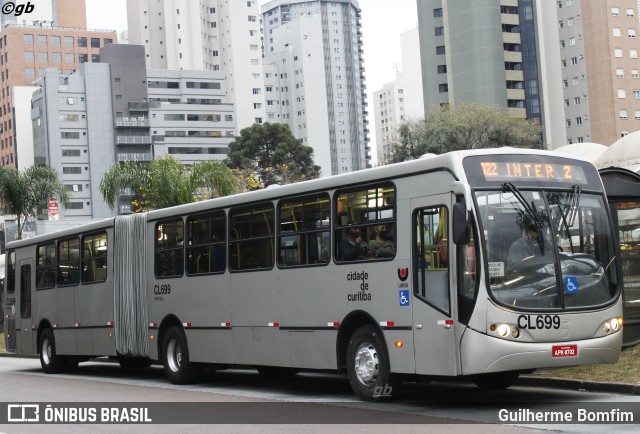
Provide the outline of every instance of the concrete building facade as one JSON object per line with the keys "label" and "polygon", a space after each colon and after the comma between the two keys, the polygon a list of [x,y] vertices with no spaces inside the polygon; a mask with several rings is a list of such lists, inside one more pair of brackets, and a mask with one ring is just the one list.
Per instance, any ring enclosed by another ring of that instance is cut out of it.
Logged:
{"label": "concrete building facade", "polygon": [[560,58],[554,54],[558,52],[557,41],[558,30],[554,19],[552,27],[547,25],[549,18],[555,16],[555,3],[537,0],[480,0],[472,2],[463,2],[448,0],[419,0],[418,9],[423,90],[426,112],[445,103],[454,106],[459,102],[471,102],[506,109],[511,117],[526,119],[543,126],[543,145],[566,144],[566,133],[563,125],[558,126],[554,116],[563,113],[563,102],[561,97]]}
{"label": "concrete building facade", "polygon": [[33,108],[31,113],[35,146],[35,162],[49,164],[57,170],[72,197],[71,205],[60,212],[60,219],[93,219],[131,212],[131,191],[123,188],[114,210],[110,210],[98,189],[99,183],[112,164],[127,161],[147,162],[158,156],[169,154],[186,164],[205,159],[223,159],[236,132],[233,105],[225,102],[225,81],[220,72],[210,71],[194,71],[146,70],[143,46],[113,44],[100,49],[101,63],[81,65],[81,70],[64,77],[57,69],[47,69],[43,77],[34,84],[38,87],[31,100]]}
{"label": "concrete building facade", "polygon": [[365,79],[359,4],[354,0],[274,0],[262,6],[262,20],[264,33],[265,93],[267,108],[267,120],[288,123],[294,135],[314,149],[314,160],[322,169],[322,176],[361,170],[371,165]]}
{"label": "concrete building facade", "polygon": [[392,156],[392,147],[399,137],[399,128],[405,121],[404,101],[405,99],[403,75],[399,74],[395,81],[385,84],[382,89],[374,92],[373,97],[373,108],[375,121],[376,135],[377,161],[379,165],[389,164]]}
{"label": "concrete building facade", "polygon": [[195,70],[222,71],[227,82],[227,96],[237,109],[235,118],[239,128],[244,128],[256,123],[263,123],[265,116],[259,5],[257,1],[199,0],[127,0],[128,30],[129,43],[144,45],[146,64],[148,69]]}
{"label": "concrete building facade", "polygon": [[103,175],[114,161],[113,132],[113,120],[111,108],[111,95],[109,65],[104,63],[86,63],[81,66],[79,71],[70,75],[60,75],[57,69],[47,68],[41,78],[35,82],[37,89],[32,98],[32,114],[34,145],[34,162],[38,164],[48,164],[56,170],[60,179],[66,186],[71,198],[68,207],[60,205],[59,220],[105,218],[114,215],[102,199],[98,187]]}
{"label": "concrete building facade", "polygon": [[[9,24],[0,31],[0,164],[4,166],[17,167],[20,147],[25,146],[25,155],[29,155],[33,142],[30,134],[17,135],[14,127],[17,121],[15,117],[23,112],[16,111],[14,94],[16,86],[30,86],[37,78],[41,77],[46,68],[55,68],[60,76],[78,70],[82,63],[100,62],[99,48],[116,42],[116,32],[74,28],[34,26],[26,25]],[[27,161],[21,164],[32,164]]]}

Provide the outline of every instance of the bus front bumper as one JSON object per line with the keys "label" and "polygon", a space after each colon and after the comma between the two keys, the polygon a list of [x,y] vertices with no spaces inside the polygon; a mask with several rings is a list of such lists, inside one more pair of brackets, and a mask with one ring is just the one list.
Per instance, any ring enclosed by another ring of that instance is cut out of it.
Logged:
{"label": "bus front bumper", "polygon": [[[622,330],[604,337],[583,340],[549,343],[520,342],[496,338],[472,330],[467,328],[461,342],[461,351],[462,375],[468,375],[485,373],[571,366],[578,365],[616,363],[619,358],[622,342]],[[569,348],[568,355],[563,355],[562,348]],[[556,356],[554,356],[554,347],[556,347]],[[558,352],[557,347],[562,347]]]}

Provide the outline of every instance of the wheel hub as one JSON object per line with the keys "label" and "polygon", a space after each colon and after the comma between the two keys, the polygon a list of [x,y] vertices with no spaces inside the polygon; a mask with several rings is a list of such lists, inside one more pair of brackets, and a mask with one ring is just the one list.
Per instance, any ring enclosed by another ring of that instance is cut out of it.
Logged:
{"label": "wheel hub", "polygon": [[359,347],[355,355],[355,373],[360,383],[366,386],[372,386],[377,380],[379,373],[379,361],[376,348],[371,343],[362,343]]}
{"label": "wheel hub", "polygon": [[178,372],[180,368],[182,359],[182,354],[181,347],[177,341],[178,340],[171,340],[168,345],[167,352],[167,360],[170,369],[174,372]]}
{"label": "wheel hub", "polygon": [[51,360],[52,354],[52,348],[48,339],[43,340],[42,350],[42,354],[45,364],[49,365]]}

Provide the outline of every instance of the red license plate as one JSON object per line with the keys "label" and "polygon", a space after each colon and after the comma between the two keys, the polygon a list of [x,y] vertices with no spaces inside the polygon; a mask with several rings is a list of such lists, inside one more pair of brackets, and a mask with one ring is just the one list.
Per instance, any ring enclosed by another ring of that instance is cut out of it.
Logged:
{"label": "red license plate", "polygon": [[576,357],[578,354],[578,350],[577,345],[558,345],[556,346],[552,346],[552,357],[556,358],[557,357]]}

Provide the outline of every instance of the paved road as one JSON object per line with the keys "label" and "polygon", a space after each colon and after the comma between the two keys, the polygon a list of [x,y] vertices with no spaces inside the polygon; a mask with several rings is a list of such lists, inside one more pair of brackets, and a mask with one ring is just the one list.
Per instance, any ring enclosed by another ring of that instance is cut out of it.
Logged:
{"label": "paved road", "polygon": [[519,386],[503,391],[486,393],[469,384],[433,383],[426,385],[406,385],[399,399],[384,403],[364,403],[355,399],[345,378],[338,375],[316,374],[300,374],[285,381],[265,380],[254,371],[219,371],[210,381],[188,386],[173,386],[165,379],[161,367],[127,371],[112,363],[83,363],[76,374],[46,375],[40,369],[38,359],[0,358],[0,388],[4,402],[19,403],[32,402],[45,403],[126,403],[134,407],[136,403],[158,403],[155,414],[164,419],[181,423],[206,417],[222,423],[214,425],[39,425],[0,425],[0,432],[185,432],[373,432],[388,432],[390,428],[400,432],[424,432],[427,423],[431,432],[531,432],[545,430],[572,432],[629,432],[630,425],[563,425],[557,424],[537,425],[521,422],[497,426],[499,409],[510,408],[511,414],[520,417],[518,410],[551,411],[571,411],[580,407],[601,409],[634,408],[640,415],[640,397],[636,396],[571,391]]}

